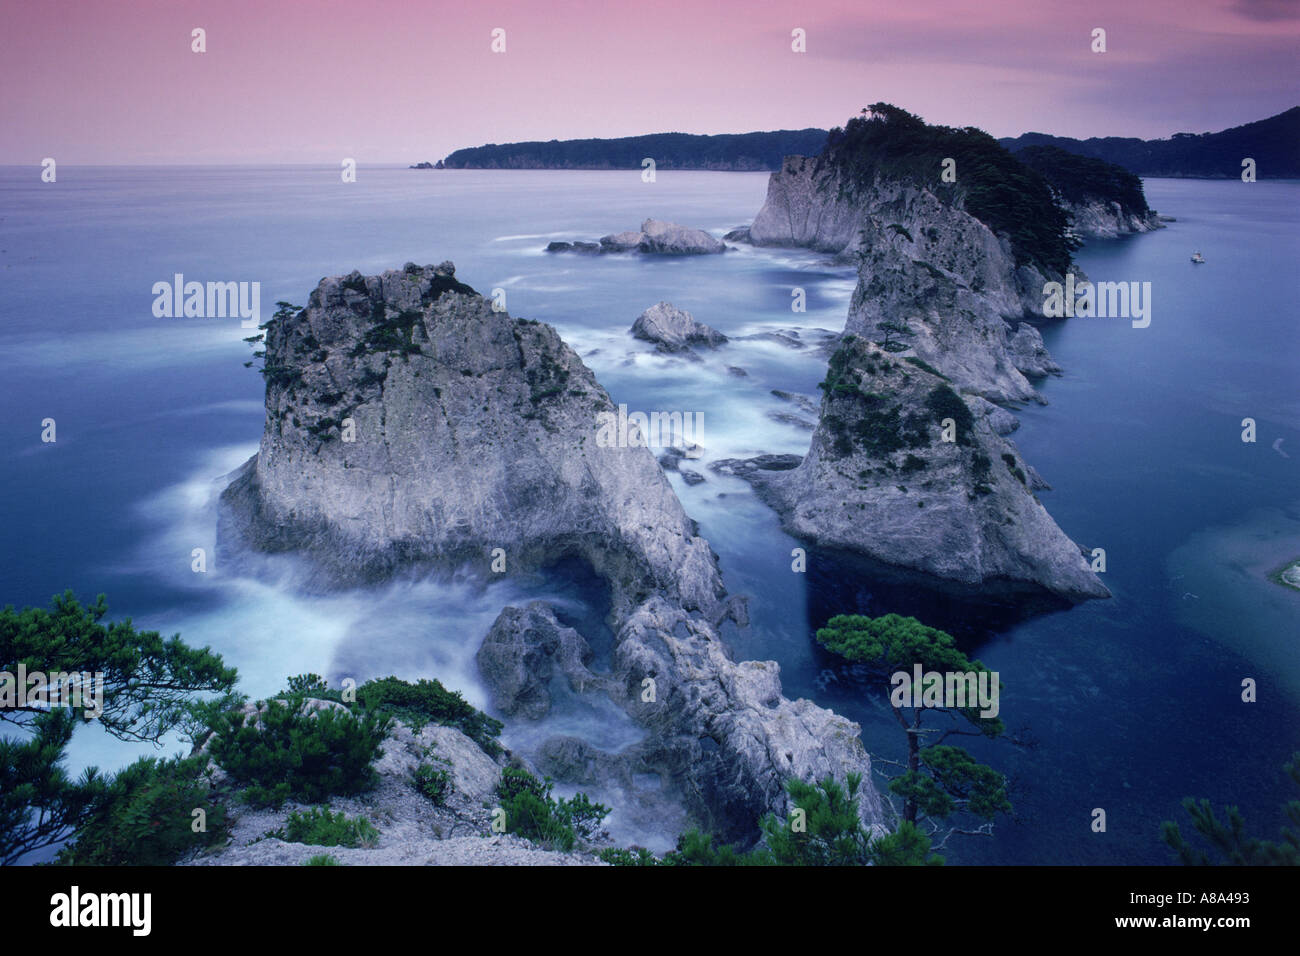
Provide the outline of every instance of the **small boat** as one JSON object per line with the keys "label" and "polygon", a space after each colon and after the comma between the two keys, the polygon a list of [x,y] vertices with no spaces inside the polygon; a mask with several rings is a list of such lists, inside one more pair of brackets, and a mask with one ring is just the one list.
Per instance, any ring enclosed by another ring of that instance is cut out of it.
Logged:
{"label": "small boat", "polygon": [[1192,254],[1191,258],[1191,262],[1195,263],[1202,264],[1206,261],[1203,257],[1201,253],[1198,251]]}

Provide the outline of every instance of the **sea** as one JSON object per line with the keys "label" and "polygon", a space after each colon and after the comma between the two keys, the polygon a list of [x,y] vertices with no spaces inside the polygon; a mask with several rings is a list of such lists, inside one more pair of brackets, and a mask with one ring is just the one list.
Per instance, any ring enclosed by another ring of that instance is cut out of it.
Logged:
{"label": "sea", "polygon": [[[1269,577],[1300,554],[1300,278],[1300,183],[1147,179],[1147,201],[1173,221],[1154,233],[1086,243],[1076,261],[1092,280],[1151,283],[1151,324],[1140,329],[1124,318],[1075,317],[1042,325],[1043,338],[1064,372],[1040,383],[1047,404],[1021,407],[1015,444],[1053,487],[1039,496],[1068,536],[1104,552],[1111,599],[1070,607],[1029,608],[963,598],[810,548],[806,571],[794,571],[796,542],[742,481],[709,470],[716,459],[807,451],[809,415],[774,390],[817,397],[827,358],[812,345],[820,330],[841,331],[855,282],[853,270],[813,251],[740,247],[719,256],[672,258],[547,254],[546,244],[633,229],[650,216],[718,234],[749,223],[764,201],[767,174],[661,171],[647,184],[637,171],[444,171],[364,166],[350,184],[330,167],[59,167],[56,183],[43,183],[39,167],[0,167],[0,604],[46,606],[67,588],[86,601],[106,593],[110,617],[212,648],[240,670],[240,690],[254,698],[277,692],[289,675],[434,677],[490,710],[473,655],[503,606],[545,597],[601,640],[600,592],[579,568],[482,587],[458,580],[406,579],[323,595],[300,592],[290,557],[252,573],[215,562],[216,499],[232,471],[256,452],[263,426],[262,389],[239,318],[156,318],[156,282],[258,282],[263,321],[279,299],[302,305],[321,277],[453,260],[458,280],[503,299],[511,314],[553,324],[618,403],[633,411],[701,413],[699,484],[668,474],[684,506],[718,554],[729,590],[750,596],[751,627],[726,634],[735,658],[778,661],[786,696],[809,698],[860,723],[864,743],[886,775],[906,749],[883,690],[821,650],[813,635],[834,613],[908,613],[954,634],[966,652],[1000,674],[1006,739],[970,743],[973,753],[1009,777],[1012,811],[987,834],[950,836],[942,851],[950,864],[1172,864],[1160,822],[1187,822],[1184,797],[1239,807],[1252,834],[1275,839],[1294,787],[1281,768],[1300,743],[1300,596]],[[504,742],[526,754],[552,733],[573,733],[612,750],[636,741],[642,731],[609,707],[568,698],[542,723],[508,720]],[[658,355],[628,332],[640,312],[665,300],[730,337],[696,363]],[[91,725],[76,732],[67,767],[117,769],[144,753],[179,753],[184,743],[124,744]],[[614,812],[608,826],[617,840],[665,850],[681,822]],[[201,547],[207,570],[192,570]]]}

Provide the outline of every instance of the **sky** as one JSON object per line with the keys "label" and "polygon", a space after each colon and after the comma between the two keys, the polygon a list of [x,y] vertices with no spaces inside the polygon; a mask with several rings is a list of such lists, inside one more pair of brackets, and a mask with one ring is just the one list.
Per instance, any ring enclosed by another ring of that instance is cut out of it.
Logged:
{"label": "sky", "polygon": [[[457,148],[514,141],[623,136],[669,131],[715,133],[839,126],[870,102],[891,102],[938,124],[981,127],[997,137],[1033,131],[1080,137],[1114,135],[1159,138],[1178,132],[1214,131],[1271,116],[1300,103],[1300,0],[796,0],[514,0],[0,0],[0,164],[39,164],[45,156],[70,164],[247,163],[337,164],[345,156],[363,163],[436,161]],[[1092,52],[1093,30],[1105,29],[1106,52]],[[806,53],[791,50],[794,29],[805,30]],[[192,51],[193,29],[205,30],[206,52]],[[495,29],[504,30],[505,52],[492,52]]]}

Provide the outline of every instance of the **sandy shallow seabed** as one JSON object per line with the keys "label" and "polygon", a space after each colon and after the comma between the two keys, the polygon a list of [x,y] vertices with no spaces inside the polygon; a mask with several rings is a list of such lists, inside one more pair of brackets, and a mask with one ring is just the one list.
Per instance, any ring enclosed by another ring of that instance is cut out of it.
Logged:
{"label": "sandy shallow seabed", "polygon": [[1168,565],[1170,586],[1179,622],[1215,641],[1230,646],[1245,658],[1260,662],[1292,694],[1300,697],[1300,592],[1270,580],[1271,575],[1300,554],[1300,502],[1294,509],[1260,509],[1250,512],[1240,524],[1198,531],[1170,555]]}

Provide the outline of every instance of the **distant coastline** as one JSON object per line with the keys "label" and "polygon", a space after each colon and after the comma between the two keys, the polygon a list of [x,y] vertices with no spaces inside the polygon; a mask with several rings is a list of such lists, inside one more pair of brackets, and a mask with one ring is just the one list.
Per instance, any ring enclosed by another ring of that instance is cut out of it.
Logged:
{"label": "distant coastline", "polygon": [[[810,129],[712,135],[661,133],[630,137],[540,141],[485,145],[457,150],[435,163],[426,161],[411,165],[411,169],[641,170],[646,159],[653,159],[656,170],[733,171],[777,171],[786,155],[819,155],[826,142],[829,130]],[[1013,154],[1030,147],[1054,147],[1076,155],[1109,162],[1139,176],[1159,178],[1234,179],[1242,175],[1244,159],[1254,159],[1254,176],[1259,179],[1300,179],[1300,105],[1275,116],[1215,133],[1175,133],[1170,139],[1148,140],[1126,137],[1077,139],[1033,132],[997,140]]]}

